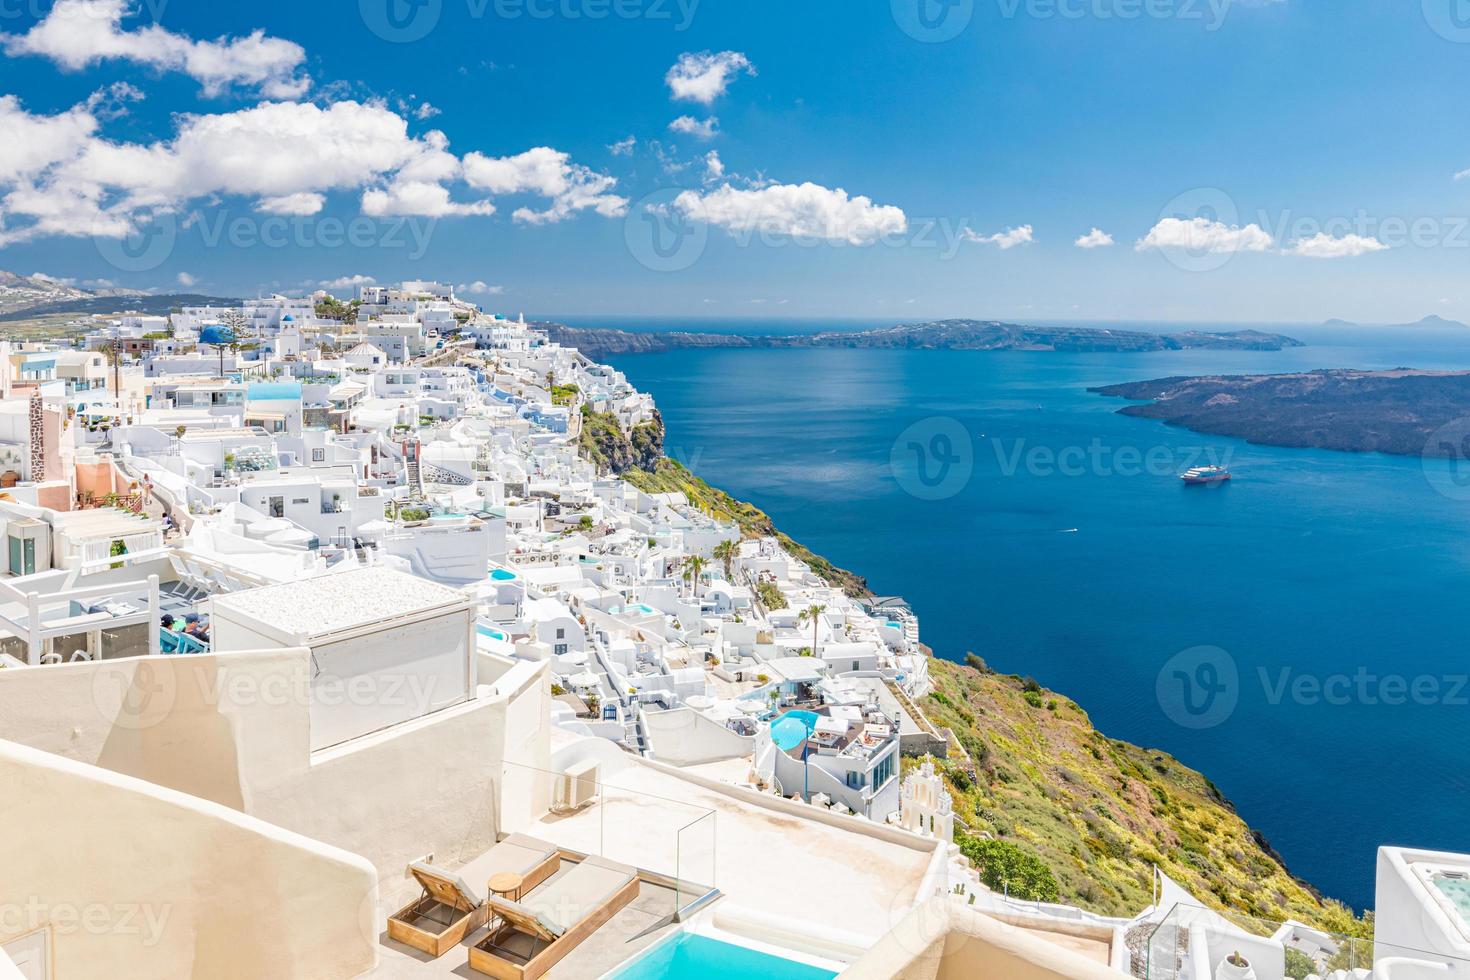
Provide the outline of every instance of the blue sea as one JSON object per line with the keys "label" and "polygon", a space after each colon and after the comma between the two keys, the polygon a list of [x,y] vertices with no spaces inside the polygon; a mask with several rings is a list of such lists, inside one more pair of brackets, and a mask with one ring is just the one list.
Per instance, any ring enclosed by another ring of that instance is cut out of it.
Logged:
{"label": "blue sea", "polygon": [[[1177,375],[1292,371],[1326,367],[1470,368],[1470,331],[1277,326],[1310,346],[1278,352],[1190,351],[1135,355],[998,352],[815,350],[704,350],[615,358],[634,384],[654,394],[668,426],[667,451],[711,482],[763,507],[783,529],[838,564],[866,575],[876,593],[906,596],[920,617],[922,637],[944,658],[977,652],[998,670],[1029,675],[1077,700],[1106,734],[1166,751],[1208,775],[1307,882],[1359,908],[1372,906],[1376,846],[1397,843],[1470,852],[1470,674],[1465,616],[1470,591],[1470,496],[1450,461],[1255,446],[1116,414],[1123,402],[1087,392],[1088,386]],[[768,323],[614,321],[585,321],[627,328],[777,332]],[[1185,488],[1176,473],[1208,462],[1225,462],[1236,478],[1224,487]],[[872,325],[782,321],[781,332]]]}

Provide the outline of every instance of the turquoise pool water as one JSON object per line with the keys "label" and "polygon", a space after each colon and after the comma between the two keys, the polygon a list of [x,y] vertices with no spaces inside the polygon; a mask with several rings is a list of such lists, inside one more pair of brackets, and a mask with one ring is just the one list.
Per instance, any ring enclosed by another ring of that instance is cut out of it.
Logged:
{"label": "turquoise pool water", "polygon": [[1455,877],[1450,877],[1442,873],[1436,873],[1433,878],[1434,885],[1453,905],[1458,912],[1463,922],[1470,926],[1470,879]]}
{"label": "turquoise pool water", "polygon": [[735,980],[739,978],[762,977],[771,980],[829,980],[838,974],[831,971],[701,936],[683,932],[677,939],[656,945],[641,957],[613,975],[618,980],[641,980],[645,978],[700,978],[704,980]]}
{"label": "turquoise pool water", "polygon": [[490,572],[490,580],[502,582],[515,580],[518,576],[514,573],[504,569],[495,569]]}
{"label": "turquoise pool water", "polygon": [[504,633],[498,630],[482,625],[477,625],[477,632],[480,634],[495,640],[503,640],[507,638]]}
{"label": "turquoise pool water", "polygon": [[787,713],[771,725],[770,734],[773,741],[782,751],[788,751],[802,744],[810,735],[819,716],[812,711],[796,710]]}

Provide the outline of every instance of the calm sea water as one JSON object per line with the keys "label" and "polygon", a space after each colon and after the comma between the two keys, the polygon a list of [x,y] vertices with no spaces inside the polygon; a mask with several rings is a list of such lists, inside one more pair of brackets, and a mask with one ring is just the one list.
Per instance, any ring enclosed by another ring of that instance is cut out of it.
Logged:
{"label": "calm sea water", "polygon": [[[1027,674],[1076,699],[1107,734],[1168,751],[1210,776],[1301,877],[1359,908],[1372,905],[1375,847],[1389,842],[1470,851],[1470,692],[1464,609],[1470,592],[1470,501],[1435,489],[1452,464],[1397,457],[1261,447],[1116,415],[1123,402],[1087,393],[1088,386],[1173,375],[1283,371],[1328,367],[1470,368],[1470,333],[1290,330],[1312,346],[1275,353],[1194,351],[1139,355],[867,351],[688,351],[616,359],[635,385],[654,394],[668,424],[667,450],[708,480],[766,509],[783,529],[835,562],[866,575],[875,592],[907,596],[920,616],[923,638],[942,656],[957,660],[974,650],[999,670]],[[1237,479],[1220,488],[1184,488],[1174,474],[1211,459],[1226,461]],[[918,480],[919,451],[930,483]]]}

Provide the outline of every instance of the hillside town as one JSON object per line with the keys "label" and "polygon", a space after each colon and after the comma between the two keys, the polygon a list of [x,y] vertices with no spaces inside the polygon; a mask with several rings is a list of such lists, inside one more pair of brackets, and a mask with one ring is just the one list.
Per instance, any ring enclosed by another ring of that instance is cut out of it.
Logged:
{"label": "hillside town", "polygon": [[686,493],[640,489],[634,474],[660,465],[664,423],[650,394],[539,329],[463,301],[447,283],[363,285],[349,301],[325,292],[150,314],[91,316],[74,342],[0,342],[0,532],[6,537],[0,603],[0,873],[0,977],[433,977],[475,973],[507,978],[665,975],[679,944],[718,939],[762,957],[731,975],[1048,978],[1425,978],[1470,969],[1470,857],[1394,846],[1379,851],[1373,939],[1335,935],[1298,922],[1256,923],[1217,910],[1158,873],[1153,904],[1120,918],[1013,895],[963,850],[943,773],[967,765],[956,735],[925,716],[932,662],[910,602],[844,587],[773,535],[754,535]]}

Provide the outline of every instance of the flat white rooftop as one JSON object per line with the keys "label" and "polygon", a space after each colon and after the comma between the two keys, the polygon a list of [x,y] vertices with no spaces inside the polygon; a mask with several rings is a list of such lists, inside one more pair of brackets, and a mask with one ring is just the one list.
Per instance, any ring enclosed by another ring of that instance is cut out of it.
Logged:
{"label": "flat white rooftop", "polygon": [[409,574],[385,568],[365,568],[216,596],[213,600],[217,611],[269,624],[280,631],[305,636],[319,636],[467,604],[469,600],[464,593]]}

